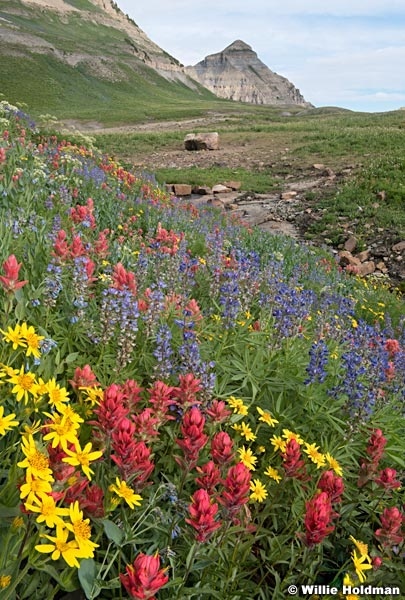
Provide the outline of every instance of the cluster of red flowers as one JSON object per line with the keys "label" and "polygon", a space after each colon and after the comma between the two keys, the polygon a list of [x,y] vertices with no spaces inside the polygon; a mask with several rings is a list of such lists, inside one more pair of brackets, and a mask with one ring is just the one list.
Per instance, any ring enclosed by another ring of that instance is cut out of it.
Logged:
{"label": "cluster of red flowers", "polygon": [[29,281],[25,280],[19,281],[19,272],[22,263],[18,263],[14,253],[5,260],[2,265],[3,273],[0,277],[0,283],[6,292],[13,293],[17,290],[25,285]]}
{"label": "cluster of red flowers", "polygon": [[375,533],[376,538],[382,543],[384,547],[390,547],[401,544],[405,538],[405,515],[398,507],[392,507],[388,508],[385,508],[380,518],[382,527],[376,530]]}
{"label": "cluster of red flowers", "polygon": [[140,553],[136,558],[132,565],[126,565],[126,574],[120,574],[120,580],[131,598],[142,600],[154,600],[156,592],[166,584],[169,578],[165,569],[160,569],[160,559],[158,555],[148,555]]}
{"label": "cluster of red flowers", "polygon": [[305,532],[303,539],[304,543],[309,547],[322,542],[325,537],[334,530],[333,519],[340,515],[333,509],[333,505],[341,502],[344,490],[344,486],[342,478],[336,475],[331,469],[323,473],[317,485],[317,492],[313,498],[306,504],[306,512],[304,520]]}
{"label": "cluster of red flowers", "polygon": [[95,218],[93,213],[94,211],[94,203],[92,198],[88,198],[86,204],[87,205],[77,205],[76,208],[70,208],[70,216],[72,220],[75,224],[86,224],[84,225],[94,230],[96,223]]}
{"label": "cluster of red flowers", "polygon": [[299,443],[294,439],[290,439],[287,443],[284,453],[282,453],[283,463],[282,461],[282,466],[284,470],[287,477],[293,477],[300,480],[307,480],[308,478],[305,467],[305,462],[301,458],[301,448]]}
{"label": "cluster of red flowers", "polygon": [[401,487],[401,482],[396,479],[397,471],[389,467],[378,471],[379,465],[384,453],[387,441],[380,429],[375,429],[370,436],[366,450],[367,457],[362,460],[360,464],[360,473],[357,485],[361,488],[370,481],[374,481],[378,485],[388,490],[396,489]]}

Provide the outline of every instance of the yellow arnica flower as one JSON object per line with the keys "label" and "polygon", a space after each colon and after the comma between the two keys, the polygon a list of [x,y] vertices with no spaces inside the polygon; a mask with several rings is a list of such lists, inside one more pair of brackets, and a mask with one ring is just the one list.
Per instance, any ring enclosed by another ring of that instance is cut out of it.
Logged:
{"label": "yellow arnica flower", "polygon": [[325,453],[325,458],[329,466],[338,476],[342,477],[343,475],[343,471],[338,461],[331,456],[330,453]]}
{"label": "yellow arnica flower", "polygon": [[282,437],[286,439],[288,441],[287,442],[293,439],[300,445],[304,444],[304,440],[298,434],[287,429],[283,429],[283,432]]}
{"label": "yellow arnica flower", "polygon": [[265,411],[259,407],[256,407],[258,412],[261,416],[259,417],[259,421],[263,421],[271,427],[275,427],[274,426],[279,423],[279,421],[273,418],[269,412]]}
{"label": "yellow arnica flower", "polygon": [[239,429],[240,435],[244,437],[247,441],[254,441],[257,437],[253,432],[248,424],[244,422],[240,422]]}
{"label": "yellow arnica flower", "polygon": [[71,450],[67,448],[63,449],[68,456],[61,460],[73,466],[80,466],[82,470],[89,480],[91,480],[91,477],[94,473],[94,471],[90,469],[90,462],[97,460],[103,455],[102,451],[95,451],[91,452],[92,446],[91,442],[88,442],[82,450],[80,445],[77,441],[75,445],[75,450]]}
{"label": "yellow arnica flower", "polygon": [[26,482],[21,486],[20,491],[20,499],[28,498],[26,500],[27,503],[31,504],[36,496],[40,496],[48,494],[52,492],[52,487],[49,481],[45,481],[41,479],[33,478],[31,474],[27,474]]}
{"label": "yellow arnica flower", "polygon": [[140,506],[141,504],[142,497],[134,492],[134,490],[128,486],[125,481],[121,481],[117,476],[116,483],[109,486],[109,490],[117,494],[121,498],[123,498],[132,510],[136,506]]}
{"label": "yellow arnica flower", "polygon": [[79,504],[77,501],[69,506],[69,516],[72,523],[66,522],[66,528],[69,529],[74,535],[76,541],[82,553],[82,558],[92,558],[94,554],[94,549],[98,547],[98,545],[90,540],[91,534],[90,519],[83,519],[83,512],[79,509]]}
{"label": "yellow arnica flower", "polygon": [[22,334],[21,333],[21,327],[18,323],[13,330],[13,328],[9,326],[7,332],[0,329],[0,331],[3,335],[3,341],[13,344],[13,351],[20,347],[26,348],[26,343]]}
{"label": "yellow arnica flower", "polygon": [[22,450],[26,458],[18,463],[17,466],[27,469],[27,477],[30,476],[41,479],[45,481],[53,481],[52,472],[49,466],[49,461],[48,457],[37,449],[32,434],[27,437],[23,437],[21,445]]}
{"label": "yellow arnica flower", "polygon": [[274,451],[278,450],[282,453],[284,453],[286,449],[286,441],[284,440],[279,436],[273,436],[270,440],[271,443],[274,447]]}
{"label": "yellow arnica flower", "polygon": [[239,414],[245,416],[248,414],[248,407],[244,404],[242,399],[238,399],[233,396],[230,396],[227,401],[228,403],[234,411],[234,413]]}
{"label": "yellow arnica flower", "polygon": [[313,463],[316,464],[317,468],[319,468],[325,465],[325,456],[321,453],[319,451],[319,447],[314,444],[305,443],[305,447],[303,451],[303,452],[307,454]]}
{"label": "yellow arnica flower", "polygon": [[1,575],[0,578],[0,589],[4,589],[10,585],[11,581],[11,576],[9,575]]}
{"label": "yellow arnica flower", "polygon": [[57,410],[62,409],[64,403],[69,402],[69,397],[67,391],[64,387],[61,388],[56,382],[55,378],[53,378],[47,382],[47,390],[49,397],[49,403]]}
{"label": "yellow arnica flower", "polygon": [[362,557],[364,556],[368,557],[368,546],[366,543],[356,540],[353,536],[349,536],[351,537],[349,538],[356,547]]}
{"label": "yellow arnica flower", "polygon": [[39,523],[45,522],[46,526],[50,528],[55,528],[58,524],[63,526],[63,521],[61,517],[69,515],[69,509],[65,508],[57,507],[54,499],[51,495],[41,494],[41,497],[34,496],[32,502],[26,502],[24,506],[26,510],[39,514],[36,520]]}
{"label": "yellow arnica flower", "polygon": [[73,421],[66,415],[50,415],[47,413],[43,413],[47,416],[50,416],[53,421],[46,423],[46,428],[50,431],[43,437],[44,441],[52,441],[52,448],[56,448],[59,444],[65,452],[69,444],[78,444],[77,433],[80,426],[78,423]]}
{"label": "yellow arnica flower", "polygon": [[251,449],[247,448],[246,450],[245,446],[242,446],[242,447],[238,449],[238,454],[239,452],[241,462],[250,470],[254,471],[255,469],[255,465],[257,461],[257,457],[253,456]]}
{"label": "yellow arnica flower", "polygon": [[70,567],[81,567],[77,559],[80,558],[84,558],[82,550],[79,547],[75,539],[68,541],[69,531],[60,524],[56,526],[56,536],[54,537],[47,535],[42,535],[42,537],[48,539],[52,544],[40,544],[35,546],[36,550],[41,553],[52,553],[51,558],[54,560],[58,560],[61,556]]}
{"label": "yellow arnica flower", "polygon": [[4,416],[4,407],[0,405],[0,436],[4,436],[6,432],[19,424],[19,422],[14,420],[14,419],[16,415],[13,413],[9,414],[11,415]]}
{"label": "yellow arnica flower", "polygon": [[35,376],[34,374],[29,372],[25,373],[24,370],[24,366],[21,366],[20,371],[15,372],[15,374],[6,381],[15,385],[14,386],[11,393],[15,393],[17,401],[24,399],[25,404],[28,404],[29,394],[35,397],[37,396],[37,388],[38,388]]}
{"label": "yellow arnica flower", "polygon": [[277,469],[274,468],[270,466],[264,472],[265,476],[266,475],[270,477],[270,478],[274,480],[278,483],[282,478]]}
{"label": "yellow arnica flower", "polygon": [[352,555],[352,559],[355,570],[360,583],[366,582],[366,575],[362,572],[373,568],[372,567],[371,560],[368,554],[364,555],[362,554],[358,555],[356,551],[357,550],[353,550]]}
{"label": "yellow arnica flower", "polygon": [[268,493],[265,487],[262,482],[258,479],[254,479],[250,484],[250,489],[252,493],[250,494],[250,498],[252,501],[263,502],[266,498],[268,495]]}
{"label": "yellow arnica flower", "polygon": [[41,354],[39,347],[40,341],[46,338],[42,336],[37,335],[33,326],[29,326],[28,327],[26,323],[22,323],[21,328],[21,334],[24,338],[26,342],[27,346],[26,357],[31,355],[36,358],[40,358]]}
{"label": "yellow arnica flower", "polygon": [[102,388],[79,387],[79,389],[84,395],[84,400],[89,402],[91,405],[93,407],[100,404],[101,400],[103,400],[104,392]]}

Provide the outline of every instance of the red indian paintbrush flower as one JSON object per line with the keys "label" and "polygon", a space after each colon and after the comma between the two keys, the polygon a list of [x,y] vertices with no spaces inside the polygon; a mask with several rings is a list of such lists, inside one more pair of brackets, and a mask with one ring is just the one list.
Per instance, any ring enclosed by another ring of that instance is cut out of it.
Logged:
{"label": "red indian paintbrush flower", "polygon": [[236,515],[240,510],[242,506],[248,502],[250,493],[250,485],[251,479],[250,470],[242,463],[240,462],[229,468],[226,479],[223,481],[224,489],[218,500],[225,508],[230,518],[234,521]]}
{"label": "red indian paintbrush flower", "polygon": [[16,258],[14,254],[12,254],[4,261],[2,266],[4,275],[0,276],[0,282],[6,292],[14,292],[28,283],[28,280],[18,281],[19,273],[20,268],[22,263],[18,263]]}
{"label": "red indian paintbrush flower", "polygon": [[380,518],[382,527],[375,531],[375,535],[380,542],[385,546],[391,546],[400,544],[404,539],[404,533],[402,530],[402,526],[405,521],[405,516],[399,508],[395,507],[388,508],[385,508]]}
{"label": "red indian paintbrush flower", "polygon": [[197,467],[196,470],[200,473],[200,477],[196,478],[196,482],[198,486],[206,490],[209,494],[213,493],[214,489],[220,481],[221,475],[219,468],[215,465],[213,461],[210,461],[201,467]]}
{"label": "red indian paintbrush flower", "polygon": [[307,478],[307,475],[305,471],[305,462],[301,458],[301,449],[299,443],[295,439],[291,439],[287,442],[285,451],[282,455],[283,459],[282,467],[284,468],[286,476],[295,478],[303,480]]}
{"label": "red indian paintbrush flower", "polygon": [[205,412],[215,423],[220,423],[226,420],[232,413],[227,407],[226,402],[215,399],[211,403]]}
{"label": "red indian paintbrush flower", "polygon": [[358,487],[363,487],[369,480],[373,479],[379,465],[379,463],[384,453],[384,451],[387,440],[380,429],[376,429],[372,431],[366,450],[368,457],[362,460],[360,464],[360,471],[359,478],[357,483]]}
{"label": "red indian paintbrush flower", "polygon": [[191,406],[195,406],[202,403],[197,398],[197,394],[202,388],[200,379],[195,378],[193,374],[187,374],[185,375],[179,375],[179,381],[180,385],[174,389],[174,397],[178,404],[184,410]]}
{"label": "red indian paintbrush flower", "polygon": [[156,592],[166,584],[169,578],[166,572],[166,568],[160,570],[160,559],[157,553],[153,556],[140,553],[136,558],[132,565],[126,565],[126,574],[120,574],[120,579],[122,584],[125,588],[131,598],[142,600],[154,600]]}
{"label": "red indian paintbrush flower", "polygon": [[303,540],[306,545],[310,547],[316,544],[320,544],[328,534],[334,530],[334,526],[330,525],[333,514],[330,496],[325,492],[318,492],[311,500],[306,503],[306,512],[304,522],[306,532]]}
{"label": "red indian paintbrush flower", "polygon": [[330,498],[332,504],[334,503],[338,503],[342,501],[341,497],[344,491],[344,486],[343,479],[335,474],[332,470],[328,470],[323,473],[318,483],[318,488],[322,491],[327,493]]}
{"label": "red indian paintbrush flower", "polygon": [[97,379],[90,366],[91,365],[86,364],[83,368],[78,367],[75,369],[73,379],[68,381],[75,390],[81,387],[85,387],[90,388],[96,387],[100,385]]}
{"label": "red indian paintbrush flower", "polygon": [[214,518],[218,511],[218,504],[212,502],[207,491],[203,489],[199,489],[192,495],[192,503],[189,507],[190,518],[186,518],[185,521],[197,531],[196,540],[200,542],[205,542],[209,538],[211,534],[221,526],[221,523],[215,520]]}
{"label": "red indian paintbrush flower", "polygon": [[219,465],[223,465],[228,464],[232,461],[234,457],[233,446],[233,442],[228,433],[224,432],[219,432],[212,438],[211,445],[211,455],[214,462]]}
{"label": "red indian paintbrush flower", "polygon": [[374,480],[378,485],[387,489],[396,489],[401,487],[401,482],[396,479],[397,471],[391,468],[386,468],[382,470]]}
{"label": "red indian paintbrush flower", "polygon": [[[205,419],[202,413],[197,407],[194,407],[184,414],[180,429],[183,437],[183,439],[176,439],[176,443],[182,448],[186,464],[188,468],[194,468],[199,456],[200,450],[204,447],[208,440],[208,436],[202,432],[205,424]],[[181,458],[177,462],[185,466]]]}

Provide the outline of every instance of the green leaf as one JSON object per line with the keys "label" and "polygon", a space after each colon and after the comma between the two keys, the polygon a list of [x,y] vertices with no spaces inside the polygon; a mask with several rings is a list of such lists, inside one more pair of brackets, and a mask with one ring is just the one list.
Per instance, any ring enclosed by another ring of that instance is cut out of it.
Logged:
{"label": "green leaf", "polygon": [[7,518],[9,518],[17,516],[21,514],[20,507],[18,506],[14,507],[10,507],[2,505],[0,505],[0,519]]}
{"label": "green leaf", "polygon": [[94,560],[90,558],[82,560],[78,572],[79,581],[86,596],[87,600],[92,600],[98,596],[100,589],[95,585],[96,575],[96,564]]}
{"label": "green leaf", "polygon": [[121,546],[124,536],[123,532],[113,521],[107,520],[102,521],[105,533],[109,540],[113,541],[117,546]]}

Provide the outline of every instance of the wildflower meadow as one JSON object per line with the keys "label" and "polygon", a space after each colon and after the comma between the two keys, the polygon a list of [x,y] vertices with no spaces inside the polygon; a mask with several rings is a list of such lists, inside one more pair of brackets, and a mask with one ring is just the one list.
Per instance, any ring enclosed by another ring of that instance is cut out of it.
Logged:
{"label": "wildflower meadow", "polygon": [[0,293],[3,305],[0,327],[0,596],[1,600],[94,598],[259,600],[287,598],[293,586],[309,586],[307,597],[326,597],[359,598],[368,585],[380,587],[374,598],[404,597],[404,480],[405,320],[403,298],[392,287],[340,271],[331,253],[250,228],[215,209],[198,208],[167,195],[150,174],[131,172],[93,147],[42,133],[19,108],[0,102],[0,192],[1,216]]}

